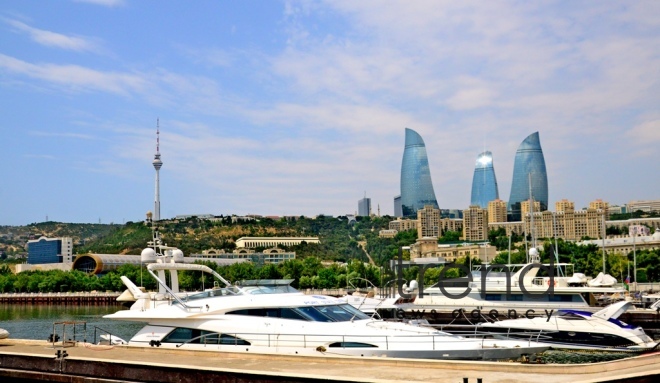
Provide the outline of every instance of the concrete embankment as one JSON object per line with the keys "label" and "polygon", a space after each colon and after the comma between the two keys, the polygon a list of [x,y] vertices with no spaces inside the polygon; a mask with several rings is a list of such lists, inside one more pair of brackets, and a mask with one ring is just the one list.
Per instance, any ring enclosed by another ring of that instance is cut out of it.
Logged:
{"label": "concrete embankment", "polygon": [[94,383],[123,381],[134,382],[285,382],[436,382],[441,383],[472,382],[526,382],[535,381],[547,383],[560,382],[656,382],[660,377],[660,352],[608,362],[574,365],[551,365],[493,362],[438,361],[385,358],[356,358],[323,356],[306,357],[190,351],[77,344],[64,348],[54,348],[48,342],[5,339],[0,342],[0,380],[79,382]]}

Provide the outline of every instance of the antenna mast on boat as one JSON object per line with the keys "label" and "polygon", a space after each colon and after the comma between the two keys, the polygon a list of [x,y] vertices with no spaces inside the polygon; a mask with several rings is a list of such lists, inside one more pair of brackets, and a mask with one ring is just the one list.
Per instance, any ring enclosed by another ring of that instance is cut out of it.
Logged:
{"label": "antenna mast on boat", "polygon": [[606,259],[605,238],[606,234],[605,217],[605,211],[603,211],[602,220],[602,225],[603,229],[602,234],[602,250],[603,260],[602,258],[603,266],[603,274],[607,273],[606,272]]}
{"label": "antenna mast on boat", "polygon": [[534,209],[532,192],[531,177],[531,173],[532,172],[528,173],[529,196],[529,201],[530,223],[530,228],[531,244],[533,248],[536,248],[536,239],[534,233]]}

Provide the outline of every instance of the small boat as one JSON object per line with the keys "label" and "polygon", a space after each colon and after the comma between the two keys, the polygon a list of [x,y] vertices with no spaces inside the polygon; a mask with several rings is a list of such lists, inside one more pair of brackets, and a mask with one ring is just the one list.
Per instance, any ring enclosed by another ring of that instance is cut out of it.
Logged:
{"label": "small boat", "polygon": [[616,351],[629,351],[640,352],[658,348],[658,343],[648,336],[641,327],[627,324],[617,319],[622,314],[633,306],[629,301],[621,301],[606,307],[595,313],[570,309],[562,310],[545,317],[511,319],[493,322],[481,323],[477,325],[479,330],[487,332],[500,334],[515,333],[523,337],[528,337],[533,334],[539,334],[538,341],[549,344],[552,348],[569,349],[582,349]]}
{"label": "small boat", "polygon": [[9,337],[9,332],[6,330],[0,328],[0,339],[5,339]]}

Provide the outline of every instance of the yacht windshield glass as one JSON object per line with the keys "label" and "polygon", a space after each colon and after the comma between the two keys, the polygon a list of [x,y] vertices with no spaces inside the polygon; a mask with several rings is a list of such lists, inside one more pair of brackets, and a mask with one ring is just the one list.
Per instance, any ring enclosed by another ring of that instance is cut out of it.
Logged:
{"label": "yacht windshield glass", "polygon": [[311,321],[328,322],[339,322],[364,319],[369,319],[370,317],[364,313],[347,304],[340,305],[316,306],[299,307],[294,310],[299,312],[309,320]]}

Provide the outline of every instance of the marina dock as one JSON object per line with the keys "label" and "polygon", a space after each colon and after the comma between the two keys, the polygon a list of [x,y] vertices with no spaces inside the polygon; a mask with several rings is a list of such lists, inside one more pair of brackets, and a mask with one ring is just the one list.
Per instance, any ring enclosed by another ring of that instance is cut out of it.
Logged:
{"label": "marina dock", "polygon": [[0,378],[18,382],[35,382],[42,381],[99,383],[122,381],[129,382],[263,382],[431,382],[446,383],[545,382],[656,382],[660,376],[660,353],[647,354],[608,362],[581,364],[536,364],[493,362],[443,361],[383,358],[359,358],[320,356],[309,357],[251,354],[242,354],[100,345],[77,343],[69,347],[54,347],[50,342],[12,339],[0,340]]}

